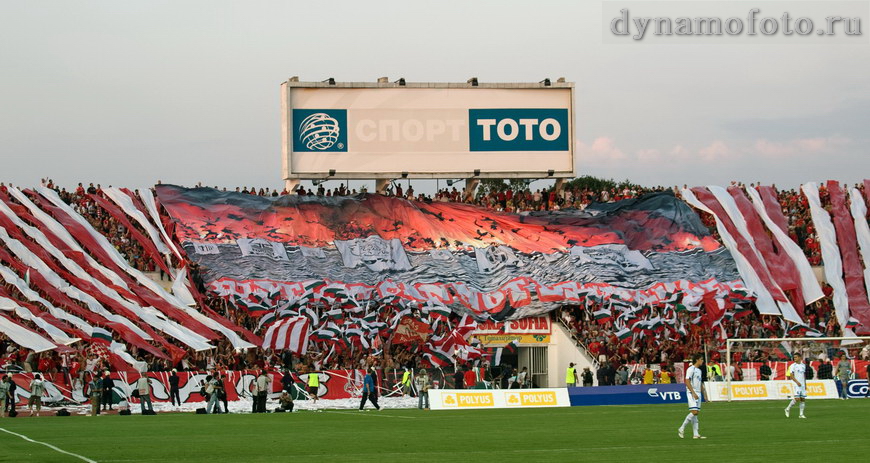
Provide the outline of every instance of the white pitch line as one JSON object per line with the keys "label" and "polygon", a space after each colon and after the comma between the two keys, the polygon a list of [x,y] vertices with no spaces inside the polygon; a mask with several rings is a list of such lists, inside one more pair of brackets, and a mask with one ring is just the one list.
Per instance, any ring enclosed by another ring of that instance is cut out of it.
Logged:
{"label": "white pitch line", "polygon": [[348,415],[365,416],[370,416],[387,417],[405,419],[416,419],[416,417],[408,416],[403,416],[383,414],[378,412],[369,413],[365,412],[361,413],[359,412],[353,413],[355,412],[351,412],[335,411],[325,410],[325,412],[329,413],[344,414]]}
{"label": "white pitch line", "polygon": [[1,431],[17,436],[27,441],[38,444],[43,445],[52,449],[58,452],[72,456],[82,460],[89,463],[97,463],[96,461],[80,455],[66,451],[55,446],[50,444],[32,439],[24,435],[13,432],[3,428],[0,428],[0,432]]}

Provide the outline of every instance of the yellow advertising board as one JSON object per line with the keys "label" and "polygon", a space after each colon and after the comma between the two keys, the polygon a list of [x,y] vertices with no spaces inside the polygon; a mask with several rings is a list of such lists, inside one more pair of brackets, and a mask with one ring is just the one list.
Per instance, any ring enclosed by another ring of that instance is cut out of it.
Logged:
{"label": "yellow advertising board", "polygon": [[429,389],[431,409],[436,410],[478,409],[497,408],[523,408],[562,407],[571,406],[567,388],[558,388],[554,389],[508,389],[472,390]]}

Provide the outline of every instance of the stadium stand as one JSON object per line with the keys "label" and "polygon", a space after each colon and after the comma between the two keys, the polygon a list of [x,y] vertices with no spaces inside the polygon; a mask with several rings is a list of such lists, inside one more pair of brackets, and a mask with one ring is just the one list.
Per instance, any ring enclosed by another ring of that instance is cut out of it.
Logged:
{"label": "stadium stand", "polygon": [[[124,370],[136,365],[153,372],[263,369],[268,368],[306,370],[349,369],[375,366],[386,369],[429,365],[421,345],[371,345],[341,352],[278,353],[261,347],[266,328],[250,312],[208,291],[195,264],[180,253],[152,250],[153,226],[171,227],[171,221],[161,213],[161,223],[154,221],[139,191],[120,190],[150,224],[146,226],[118,208],[100,185],[81,184],[69,191],[46,178],[40,188],[18,190],[0,183],[0,200],[6,208],[0,220],[5,236],[0,251],[4,280],[0,293],[4,306],[0,316],[24,338],[52,342],[54,349],[25,348],[8,334],[0,334],[0,365],[7,369],[55,374],[69,385],[103,369]],[[824,285],[824,297],[805,308],[802,325],[785,322],[781,317],[761,314],[754,306],[713,324],[700,315],[688,312],[677,313],[678,324],[621,340],[612,318],[596,319],[603,303],[590,300],[584,305],[566,305],[554,315],[592,357],[616,370],[628,364],[670,364],[705,346],[719,359],[725,338],[794,336],[809,333],[833,336],[843,332],[833,312],[831,286]],[[457,188],[439,190],[433,197],[399,186],[387,194],[422,202],[465,202],[493,211],[521,212],[583,208],[593,203],[610,203],[668,189],[679,197],[683,189],[660,187],[649,188],[585,178],[569,182],[562,191],[507,187],[504,183],[485,184],[476,197],[466,200]],[[806,196],[797,190],[781,190],[776,196],[787,223],[788,236],[801,248],[812,265],[821,265],[820,246]],[[197,306],[187,310],[172,298],[123,268],[125,264],[135,271],[154,274],[157,279],[171,281],[170,268],[187,267]],[[293,194],[317,196],[346,196],[360,193],[341,186],[330,191],[320,186],[312,192],[301,188]],[[268,188],[234,187],[235,192],[274,197],[289,194]],[[718,241],[720,240],[711,213],[696,210]],[[394,314],[376,307],[377,319],[368,322],[387,325]],[[832,207],[824,184],[818,191],[823,207]],[[473,349],[469,361],[489,357],[484,349]],[[449,335],[448,323],[436,327],[435,335]],[[103,249],[98,238],[88,234],[91,226],[111,249]],[[452,313],[450,327],[461,324],[461,317]],[[115,250],[124,262],[114,261],[110,251]],[[70,210],[52,201],[50,191]],[[95,329],[91,337],[84,333],[85,325]],[[112,331],[108,339],[101,339],[97,333]],[[78,223],[74,214],[82,217],[86,223]],[[215,349],[201,349],[209,343]],[[863,183],[854,187],[863,192]]]}

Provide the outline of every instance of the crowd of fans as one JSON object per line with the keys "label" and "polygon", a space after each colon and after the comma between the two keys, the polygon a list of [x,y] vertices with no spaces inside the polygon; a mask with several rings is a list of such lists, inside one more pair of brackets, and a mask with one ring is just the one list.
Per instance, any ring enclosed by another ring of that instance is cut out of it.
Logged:
{"label": "crowd of fans", "polygon": [[[721,355],[723,337],[770,337],[790,335],[789,328],[779,318],[759,315],[754,311],[744,317],[724,320],[715,330],[692,322],[693,313],[680,313],[680,324],[688,330],[683,334],[667,330],[654,336],[643,336],[625,343],[617,339],[612,321],[598,323],[590,314],[596,309],[594,304],[585,307],[565,306],[558,315],[593,357],[599,358],[606,379],[610,375],[618,379],[621,366],[628,364],[669,364],[705,347],[716,356]],[[301,358],[260,348],[238,351],[226,339],[216,341],[216,349],[197,353],[182,345],[176,346],[188,351],[176,364],[130,345],[129,352],[133,357],[145,361],[150,371],[231,369],[235,370],[268,368],[306,370],[362,368],[375,365],[383,369],[416,368],[423,364],[423,356],[419,346],[385,344],[376,349],[314,350]],[[497,211],[516,212],[573,208],[583,209],[592,202],[608,202],[637,197],[650,192],[670,190],[679,196],[681,188],[655,187],[651,188],[591,179],[580,179],[567,183],[561,191],[550,189],[529,190],[525,184],[489,183],[474,196],[467,196],[457,188],[441,189],[431,196],[415,192],[410,183],[403,189],[401,184],[393,184],[386,194],[418,201],[447,201],[468,203]],[[48,178],[42,184],[54,190],[108,240],[138,270],[156,273],[159,269],[126,228],[89,197],[103,194],[100,184],[78,185],[73,191],[58,187]],[[20,348],[0,334],[0,365],[17,366],[23,370],[65,374],[70,381],[112,367],[107,358],[85,346],[63,352],[52,351],[39,354]],[[820,265],[819,243],[810,218],[807,199],[797,190],[781,190],[779,199],[789,224],[789,234],[803,249],[813,265]],[[826,297],[805,309],[807,328],[825,335],[836,335],[840,332],[831,308],[830,288],[825,288]],[[256,332],[258,319],[224,299],[208,296],[206,304],[241,327]],[[311,190],[300,187],[291,194],[331,196],[356,195],[358,191],[348,189],[343,185],[328,191],[322,184]],[[236,192],[274,197],[291,193],[268,188],[235,187]],[[3,288],[13,299],[26,300],[13,285],[7,284]],[[715,235],[712,217],[698,210],[704,222]],[[830,205],[823,186],[819,194],[824,206]],[[17,320],[23,325],[39,330],[31,321]],[[6,194],[6,186],[0,183],[0,191]],[[180,263],[171,261],[173,268]]]}
{"label": "crowd of fans", "polygon": [[[667,364],[682,361],[694,352],[708,351],[712,360],[725,359],[726,348],[724,340],[730,338],[761,338],[796,337],[811,332],[821,336],[837,337],[840,329],[832,310],[832,300],[826,297],[804,308],[806,327],[790,326],[779,317],[759,314],[756,310],[742,313],[739,317],[725,318],[715,327],[707,326],[703,321],[693,322],[698,317],[698,313],[688,312],[677,312],[677,323],[673,326],[666,326],[658,333],[621,340],[614,334],[618,331],[613,320],[596,320],[592,313],[601,307],[594,303],[587,306],[564,306],[559,313],[559,320],[572,331],[575,338],[595,360],[617,366],[621,364]],[[681,326],[686,332],[680,332]],[[741,357],[740,361],[749,361]]]}

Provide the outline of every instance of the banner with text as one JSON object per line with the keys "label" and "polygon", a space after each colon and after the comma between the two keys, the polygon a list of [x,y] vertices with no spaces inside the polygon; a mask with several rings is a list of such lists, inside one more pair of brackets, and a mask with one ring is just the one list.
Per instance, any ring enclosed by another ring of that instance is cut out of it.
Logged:
{"label": "banner with text", "polygon": [[486,409],[505,408],[541,408],[566,407],[570,405],[567,389],[508,389],[474,390],[439,389],[429,390],[431,408],[435,410]]}
{"label": "banner with text", "polygon": [[[778,380],[776,381],[741,382],[731,382],[730,387],[730,400],[788,400],[794,396],[796,385],[793,381]],[[838,398],[837,386],[833,380],[819,380],[815,381],[807,381],[807,399],[834,399]],[[709,382],[705,384],[706,398],[711,401],[729,401],[729,385],[725,382]]]}

